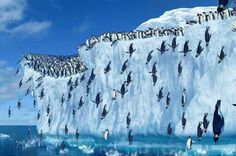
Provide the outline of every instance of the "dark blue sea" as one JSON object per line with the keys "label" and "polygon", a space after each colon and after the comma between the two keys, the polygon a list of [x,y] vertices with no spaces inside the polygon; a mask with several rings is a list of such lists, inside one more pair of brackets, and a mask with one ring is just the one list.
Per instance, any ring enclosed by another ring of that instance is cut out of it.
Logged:
{"label": "dark blue sea", "polygon": [[[53,136],[44,136],[42,140],[37,133],[35,126],[0,126],[0,156],[68,156],[93,155],[99,156],[108,155],[121,156],[126,155],[130,155],[134,156],[136,155],[147,156],[151,155],[164,156],[178,156],[176,155],[185,156],[192,155],[196,156],[201,155],[214,155],[212,156],[236,155],[236,137],[221,138],[220,142],[216,145],[213,143],[212,138],[203,138],[201,142],[196,141],[193,145],[193,150],[186,150],[185,148],[186,138],[153,136],[135,136],[133,145],[128,145],[125,137],[117,138],[111,138],[105,142],[102,138],[98,138],[90,136],[81,136],[78,141],[72,136],[63,137]],[[65,140],[66,147],[65,150],[60,150],[60,147],[62,140]],[[31,130],[31,135],[28,135],[28,131],[29,127]],[[193,140],[197,140],[195,137]]]}

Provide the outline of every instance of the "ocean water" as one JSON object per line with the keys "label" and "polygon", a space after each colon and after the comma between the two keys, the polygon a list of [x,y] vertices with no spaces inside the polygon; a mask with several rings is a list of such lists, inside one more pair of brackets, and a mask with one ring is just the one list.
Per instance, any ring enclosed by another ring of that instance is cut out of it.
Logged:
{"label": "ocean water", "polygon": [[[57,156],[62,155],[69,156],[92,155],[143,155],[141,156],[148,155],[166,156],[189,155],[211,155],[215,156],[224,155],[236,155],[236,137],[221,138],[219,143],[216,146],[213,142],[212,138],[208,137],[203,137],[202,141],[198,142],[196,138],[192,138],[195,142],[192,150],[186,150],[185,147],[186,138],[184,137],[181,138],[172,136],[173,137],[151,136],[134,136],[134,143],[130,146],[124,137],[118,138],[120,137],[114,138],[112,137],[106,142],[101,138],[89,136],[81,136],[77,142],[74,138],[74,136],[65,136],[61,137],[55,136],[44,136],[44,140],[40,140],[36,130],[36,126],[0,126],[0,133],[5,134],[11,136],[7,138],[3,136],[0,139],[0,156]],[[60,150],[60,145],[62,140],[66,140],[66,148],[64,151]],[[29,127],[31,130],[31,135],[32,136],[28,137],[28,131]],[[16,139],[19,143],[17,148],[16,144]]]}

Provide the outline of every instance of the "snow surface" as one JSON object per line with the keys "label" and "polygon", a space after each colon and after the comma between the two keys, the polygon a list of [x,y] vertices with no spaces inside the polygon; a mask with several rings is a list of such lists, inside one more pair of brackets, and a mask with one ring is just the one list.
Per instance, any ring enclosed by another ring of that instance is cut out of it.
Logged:
{"label": "snow surface", "polygon": [[[192,135],[196,135],[198,122],[202,120],[205,112],[209,113],[208,118],[210,122],[207,135],[212,135],[212,123],[215,104],[218,99],[222,99],[221,109],[222,113],[225,118],[225,126],[223,135],[236,135],[236,108],[231,105],[236,102],[236,60],[235,62],[236,54],[236,35],[232,31],[232,26],[235,20],[235,16],[224,20],[216,20],[190,26],[185,28],[185,35],[177,37],[178,47],[174,53],[168,46],[170,50],[162,55],[156,50],[164,39],[170,45],[173,37],[168,36],[160,37],[154,37],[146,39],[138,39],[130,41],[121,41],[112,47],[110,42],[97,43],[91,50],[79,49],[79,53],[85,64],[90,69],[85,72],[86,80],[78,85],[78,87],[72,91],[72,97],[70,101],[65,103],[61,107],[61,97],[64,92],[66,98],[69,89],[67,83],[71,77],[57,79],[46,76],[43,80],[43,85],[39,89],[35,89],[38,83],[36,79],[41,75],[24,66],[24,83],[30,76],[34,76],[31,85],[35,92],[38,110],[42,113],[37,125],[38,131],[43,130],[44,133],[55,134],[64,134],[64,128],[67,123],[69,129],[69,133],[74,134],[78,127],[80,134],[87,134],[101,136],[106,129],[111,130],[111,135],[118,136],[127,136],[126,119],[128,112],[131,112],[131,128],[134,134],[143,134],[166,135],[167,127],[171,121],[174,130],[174,134],[179,136]],[[167,12],[159,18],[150,20],[140,25],[137,29],[145,29],[149,27],[175,27],[185,25],[185,19],[187,20],[197,13],[209,10],[215,11],[215,7],[207,8],[179,9]],[[133,81],[123,99],[119,95],[116,101],[112,101],[111,95],[113,89],[120,90],[121,84],[126,80],[127,74],[132,70],[132,77]],[[86,86],[92,67],[96,76],[91,85],[90,95],[86,96]],[[206,26],[210,26],[210,32],[212,36],[210,44],[208,48],[205,47],[204,36]],[[155,61],[157,61],[157,84],[153,86],[152,78],[150,72]],[[189,40],[189,46],[193,51],[185,57],[181,54],[185,40]],[[82,108],[76,112],[76,117],[73,119],[72,111],[74,106],[78,106],[79,100],[82,95],[85,102]],[[97,109],[92,101],[98,92],[101,92],[103,101]],[[199,40],[203,40],[202,45],[205,49],[198,58],[195,58],[195,53]],[[222,46],[225,46],[226,57],[219,65],[217,55],[219,54]],[[187,105],[183,108],[181,104],[181,96],[184,88],[186,89],[187,97]],[[158,104],[156,95],[161,87],[164,87],[164,97]],[[48,127],[48,118],[45,111],[50,103],[52,125]],[[132,42],[136,50],[131,58],[125,53],[128,49]],[[181,119],[183,112],[186,112],[187,123],[185,130],[182,130]],[[109,111],[104,120],[100,121],[102,110],[106,103]],[[128,68],[122,75],[120,74],[122,65],[126,59],[129,59]],[[171,92],[170,97],[171,99],[170,106],[166,111],[165,99],[168,92]],[[148,65],[145,64],[148,53],[154,49],[153,58]],[[178,77],[177,65],[182,60],[183,70],[182,75]],[[110,60],[112,71],[104,75],[104,69]],[[39,97],[42,88],[44,88],[45,96],[41,101]],[[72,75],[73,83],[77,77],[81,78],[82,74]]]}

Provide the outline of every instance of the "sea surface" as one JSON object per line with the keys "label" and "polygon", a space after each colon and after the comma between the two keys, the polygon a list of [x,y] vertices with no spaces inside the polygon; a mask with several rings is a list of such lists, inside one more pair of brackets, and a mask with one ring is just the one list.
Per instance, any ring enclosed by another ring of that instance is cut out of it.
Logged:
{"label": "sea surface", "polygon": [[[111,138],[107,141],[105,141],[101,138],[89,136],[80,136],[80,140],[76,140],[73,135],[65,136],[57,137],[59,136],[46,136],[45,134],[42,140],[38,134],[35,126],[0,126],[0,156],[69,156],[92,155],[100,156],[107,155],[113,155],[117,156],[130,155],[134,156],[136,155],[147,156],[151,155],[164,156],[186,156],[191,155],[195,156],[202,155],[213,156],[236,155],[236,137],[221,138],[219,143],[216,146],[213,142],[212,138],[208,137],[203,137],[202,141],[198,142],[196,138],[192,138],[195,142],[192,150],[186,150],[185,146],[187,138],[183,137],[182,138],[171,136],[173,137],[153,136],[134,136],[134,141],[133,145],[128,145],[126,137]],[[65,150],[60,150],[60,146],[63,139],[66,144]],[[31,135],[28,135],[28,131],[29,127],[31,131]]]}

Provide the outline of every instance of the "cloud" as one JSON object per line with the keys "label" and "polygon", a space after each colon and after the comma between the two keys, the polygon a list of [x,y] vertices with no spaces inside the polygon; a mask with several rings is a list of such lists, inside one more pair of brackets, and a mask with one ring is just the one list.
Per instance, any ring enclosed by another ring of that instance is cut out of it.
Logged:
{"label": "cloud", "polygon": [[[27,21],[23,23],[22,21],[26,20],[25,19],[25,15],[24,13],[27,7],[27,0],[0,0],[0,32],[10,34],[26,33],[24,34],[31,35],[36,34],[46,30],[51,26],[51,22],[49,21],[40,21],[42,22],[36,21]],[[14,25],[13,27],[11,26]]]}
{"label": "cloud", "polygon": [[92,27],[92,23],[91,22],[89,19],[90,18],[85,18],[84,21],[81,22],[78,26],[74,27],[74,31],[79,33],[83,33],[90,29]]}

